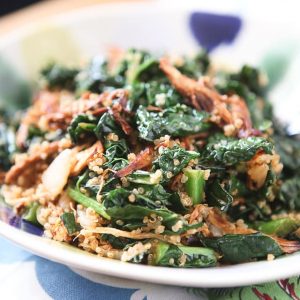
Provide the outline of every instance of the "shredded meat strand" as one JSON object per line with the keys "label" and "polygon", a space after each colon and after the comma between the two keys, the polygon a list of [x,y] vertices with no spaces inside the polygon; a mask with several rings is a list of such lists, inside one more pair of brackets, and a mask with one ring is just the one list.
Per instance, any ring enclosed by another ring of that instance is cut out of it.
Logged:
{"label": "shredded meat strand", "polygon": [[71,171],[71,176],[76,176],[87,166],[89,161],[93,155],[105,152],[102,144],[100,141],[98,141],[90,147],[82,151],[78,152],[76,156],[77,160]]}
{"label": "shredded meat strand", "polygon": [[37,163],[38,162],[45,160],[50,156],[54,154],[60,150],[61,149],[69,148],[71,145],[71,143],[67,143],[63,145],[61,145],[60,141],[55,141],[53,142],[48,144],[38,153],[34,153],[30,154],[23,160],[19,162],[12,166],[10,170],[6,173],[5,179],[5,183],[7,184],[11,184],[15,182],[19,176],[21,176],[27,169],[32,167],[32,165]]}
{"label": "shredded meat strand", "polygon": [[195,109],[200,110],[204,110],[211,113],[212,115],[211,121],[215,123],[222,128],[226,125],[232,125],[236,128],[236,133],[245,137],[251,135],[253,130],[249,111],[243,99],[237,95],[229,96],[220,94],[215,90],[213,88],[206,78],[201,78],[199,82],[184,75],[173,66],[170,63],[165,57],[160,60],[160,68],[166,75],[176,90],[184,96]]}
{"label": "shredded meat strand", "polygon": [[[123,89],[118,89],[111,92],[105,92],[98,96],[93,95],[90,93],[86,93],[78,100],[65,103],[61,103],[62,94],[58,92],[43,91],[39,94],[31,108],[27,112],[21,123],[17,133],[16,142],[21,149],[25,147],[25,143],[28,136],[28,130],[29,126],[33,125],[39,128],[42,122],[42,130],[54,130],[61,129],[66,130],[72,120],[76,115],[88,113],[89,115],[100,116],[109,110],[109,106],[112,104],[113,100],[118,99],[118,102],[123,111],[125,111],[128,97],[128,91]],[[115,119],[122,127],[126,134],[131,134],[132,129],[123,116],[119,112],[113,111]]]}
{"label": "shredded meat strand", "polygon": [[59,105],[59,93],[57,92],[41,91],[37,96],[34,101],[33,105],[28,109],[26,114],[23,118],[16,136],[16,142],[17,146],[21,149],[25,147],[25,142],[27,138],[28,134],[28,129],[30,125],[37,125],[39,121],[41,116],[51,114],[58,111]]}
{"label": "shredded meat strand", "polygon": [[126,120],[125,117],[121,115],[121,113],[123,110],[122,105],[118,103],[113,105],[111,110],[112,112],[112,114],[116,122],[119,124],[126,135],[130,135],[131,134],[133,130],[132,128]]}
{"label": "shredded meat strand", "polygon": [[153,148],[149,147],[147,147],[147,148],[138,154],[137,156],[129,165],[122,169],[117,172],[116,172],[115,176],[121,178],[119,177],[124,177],[130,174],[136,170],[142,169],[147,167],[151,165],[152,164],[153,154]]}
{"label": "shredded meat strand", "polygon": [[281,248],[284,253],[289,253],[287,254],[293,253],[300,250],[300,242],[296,241],[290,241],[282,238],[274,237],[272,236],[273,239],[279,244]]}

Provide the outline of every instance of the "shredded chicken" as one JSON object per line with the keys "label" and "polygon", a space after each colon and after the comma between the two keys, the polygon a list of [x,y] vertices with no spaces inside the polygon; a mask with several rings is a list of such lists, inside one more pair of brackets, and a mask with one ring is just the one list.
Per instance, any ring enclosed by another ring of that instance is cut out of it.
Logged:
{"label": "shredded chicken", "polygon": [[194,108],[198,110],[204,110],[212,114],[211,121],[215,123],[222,128],[226,125],[232,125],[234,129],[231,134],[243,135],[245,137],[252,134],[252,124],[249,111],[243,99],[237,95],[229,96],[219,94],[211,85],[211,84],[206,77],[202,78],[198,81],[190,78],[182,74],[173,66],[170,63],[165,57],[160,62],[160,67],[174,86],[183,96],[187,97],[187,99]]}
{"label": "shredded chicken", "polygon": [[126,120],[124,116],[121,115],[123,108],[120,103],[117,103],[113,105],[111,109],[113,117],[114,117],[115,121],[119,124],[126,135],[130,135],[131,134],[133,130],[132,128]]}
{"label": "shredded chicken", "polygon": [[102,143],[99,141],[98,140],[95,144],[88,148],[84,150],[77,153],[76,156],[76,160],[77,160],[71,171],[71,175],[73,176],[77,176],[88,164],[90,159],[96,154],[103,153],[104,149]]}
{"label": "shredded chicken", "polygon": [[[207,236],[221,236],[225,234],[249,234],[257,231],[251,229],[246,226],[240,226],[244,224],[233,223],[229,221],[227,217],[218,210],[214,208],[206,206],[208,205],[198,204],[194,209],[190,217],[189,222],[190,223],[202,221],[206,222],[208,226],[206,231],[203,233]],[[198,229],[203,232],[202,228]]]}
{"label": "shredded chicken", "polygon": [[280,246],[283,252],[288,254],[293,253],[300,250],[300,242],[296,241],[291,241],[281,238],[276,237],[272,237]]}
{"label": "shredded chicken", "polygon": [[[108,111],[114,100],[118,99],[119,105],[122,110],[124,110],[126,106],[128,94],[128,91],[122,89],[118,89],[111,92],[105,92],[99,95],[90,93],[83,94],[81,98],[75,101],[70,101],[74,99],[65,92],[55,92],[45,91],[41,92],[32,106],[27,112],[20,125],[17,135],[17,145],[21,148],[25,147],[25,142],[27,138],[29,126],[32,125],[46,131],[60,129],[66,130],[75,116],[79,114],[87,113],[98,117]],[[132,130],[128,123],[120,113],[120,109],[116,107],[111,110],[117,121],[128,135]]]}
{"label": "shredded chicken", "polygon": [[45,142],[41,145],[40,149],[34,152],[24,156],[22,156],[21,160],[17,161],[15,165],[13,165],[11,169],[6,173],[5,180],[5,184],[11,184],[15,182],[26,170],[32,168],[36,164],[42,161],[45,161],[49,156],[53,155],[59,151],[71,147],[71,142],[67,140],[62,144],[61,141],[57,141],[50,143]]}
{"label": "shredded chicken", "polygon": [[60,93],[56,92],[42,91],[38,95],[33,104],[28,110],[20,125],[16,138],[16,143],[18,147],[23,148],[28,135],[28,130],[30,125],[37,125],[39,122],[41,116],[50,114],[55,112],[58,110],[60,102]]}
{"label": "shredded chicken", "polygon": [[144,169],[145,168],[151,166],[153,157],[153,148],[149,147],[146,148],[146,149],[139,153],[136,157],[129,165],[122,169],[117,172],[116,172],[115,176],[121,178],[119,177],[124,177],[130,174],[136,170]]}

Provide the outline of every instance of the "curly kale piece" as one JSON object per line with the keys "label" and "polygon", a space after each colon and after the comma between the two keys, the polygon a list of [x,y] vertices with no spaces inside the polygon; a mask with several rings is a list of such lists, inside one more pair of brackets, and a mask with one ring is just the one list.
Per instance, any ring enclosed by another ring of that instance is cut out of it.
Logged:
{"label": "curly kale piece", "polygon": [[[151,251],[153,255],[153,259],[152,264],[155,265],[173,267],[183,267],[187,268],[196,267],[208,267],[215,266],[217,262],[217,258],[215,253],[212,249],[200,247],[178,246],[169,244],[162,242],[155,242]],[[186,258],[183,261],[182,257]]]}
{"label": "curly kale piece", "polygon": [[222,186],[218,180],[214,180],[211,184],[208,185],[206,193],[207,202],[208,202],[210,206],[215,206],[219,207],[222,211],[227,211],[229,207],[232,203],[233,202],[233,198],[231,194]]}
{"label": "curly kale piece", "polygon": [[121,207],[119,206],[115,206],[107,208],[106,211],[110,217],[114,220],[122,220],[124,224],[122,227],[125,230],[133,230],[137,228],[145,226],[143,222],[145,217],[151,218],[151,216],[161,217],[161,223],[166,227],[164,234],[170,235],[174,235],[175,233],[172,228],[178,221],[182,221],[182,227],[176,231],[176,234],[180,234],[190,229],[200,228],[203,224],[201,223],[189,224],[179,215],[166,208],[151,209],[145,206],[129,204]]}
{"label": "curly kale piece", "polygon": [[126,141],[123,139],[121,139],[117,141],[106,140],[104,145],[106,150],[105,151],[104,155],[107,161],[104,165],[104,167],[109,168],[116,170],[117,170],[116,165],[119,161],[126,160],[126,162],[121,165],[127,164],[127,157],[129,150]]}
{"label": "curly kale piece", "polygon": [[232,263],[237,263],[246,262],[255,259],[266,258],[268,254],[272,254],[276,257],[282,255],[283,252],[279,245],[275,240],[270,237],[258,232],[259,233],[247,234],[228,234],[221,237],[209,238],[201,238],[202,243],[207,247],[212,248],[223,256],[222,261]]}
{"label": "curly kale piece", "polygon": [[74,213],[72,212],[66,212],[62,214],[60,218],[62,221],[67,230],[69,235],[71,235],[79,231],[80,231],[81,227],[80,224],[77,223],[75,219]]}
{"label": "curly kale piece", "polygon": [[[134,197],[134,204],[147,207],[151,209],[161,208],[165,207],[170,204],[169,201],[171,194],[166,191],[160,184],[152,186],[140,185],[133,186],[126,189],[125,188],[121,188],[113,190],[105,194],[103,203],[105,207],[124,206],[131,203],[128,196]],[[143,189],[143,193],[134,193],[134,191],[138,191],[138,188]]]}
{"label": "curly kale piece", "polygon": [[132,110],[140,105],[147,106],[156,106],[164,108],[170,107],[182,102],[182,98],[178,92],[167,82],[164,82],[164,80],[155,80],[148,82],[141,82],[133,84],[129,88],[130,92],[129,105],[128,109]]}
{"label": "curly kale piece", "polygon": [[126,84],[135,84],[139,82],[147,82],[151,80],[157,80],[163,77],[163,74],[159,68],[159,63],[157,58],[147,51],[134,49],[133,48],[128,50],[125,54],[123,60],[119,64],[115,71],[115,74],[119,74],[125,77]]}
{"label": "curly kale piece", "polygon": [[123,249],[129,245],[135,242],[135,240],[127,238],[122,237],[118,237],[108,234],[102,234],[101,237],[101,239],[106,241],[110,243],[113,248],[118,249]]}
{"label": "curly kale piece", "polygon": [[201,156],[199,153],[192,151],[188,151],[178,146],[174,146],[173,148],[164,148],[160,154],[154,162],[153,160],[153,167],[155,171],[159,169],[162,171],[165,182],[168,182],[171,177],[175,176],[181,172],[189,163],[193,159],[197,159]]}
{"label": "curly kale piece", "polygon": [[245,162],[250,160],[259,150],[263,150],[267,154],[271,154],[274,147],[273,143],[261,137],[251,137],[238,139],[230,137],[226,137],[221,134],[216,134],[208,139],[208,143],[205,148],[201,152],[201,161],[215,164],[219,165],[232,166],[237,164],[241,162]]}
{"label": "curly kale piece", "polygon": [[73,143],[78,144],[88,136],[94,136],[94,131],[96,127],[97,121],[97,119],[91,115],[85,114],[80,114],[73,118],[72,122],[68,128],[68,132],[70,136]]}
{"label": "curly kale piece", "polygon": [[108,71],[108,62],[102,57],[96,56],[87,67],[80,72],[76,78],[76,87],[77,93],[81,93],[85,91],[90,91],[96,93],[100,93],[106,90],[113,88],[120,88],[125,85],[125,81],[124,74],[110,74]]}
{"label": "curly kale piece", "polygon": [[[118,220],[122,220],[124,224],[120,226],[125,230],[132,230],[146,225],[143,223],[144,217],[157,216],[161,218],[161,222],[166,228],[164,232],[166,234],[175,234],[171,227],[179,221],[182,221],[182,227],[178,229],[177,234],[184,232],[189,229],[197,228],[203,225],[201,223],[193,224],[189,224],[179,215],[168,208],[173,208],[174,204],[177,205],[174,201],[174,197],[178,197],[178,193],[170,193],[165,190],[164,187],[158,184],[153,186],[147,185],[134,185],[127,188],[119,188],[110,191],[103,196],[103,205],[107,213],[114,221]],[[143,189],[143,193],[137,192]]]}
{"label": "curly kale piece", "polygon": [[138,127],[139,135],[143,140],[152,141],[156,139],[165,135],[169,135],[173,137],[181,137],[206,131],[212,126],[207,122],[209,115],[205,112],[199,112],[184,105],[176,105],[176,106],[168,108],[159,113],[155,112],[151,112],[147,111],[145,107],[140,106],[137,111],[136,115]]}
{"label": "curly kale piece", "polygon": [[260,79],[260,74],[259,70],[255,68],[248,65],[244,65],[238,73],[234,74],[231,75],[231,79],[239,82],[243,84],[248,87],[248,89],[258,95],[263,96],[265,90],[263,85],[261,84]]}
{"label": "curly kale piece", "polygon": [[121,137],[124,135],[121,128],[120,127],[115,121],[114,117],[108,112],[107,112],[102,115],[97,124],[97,125],[94,130],[96,137],[101,140],[105,137],[104,136],[110,133],[114,133]]}
{"label": "curly kale piece", "polygon": [[41,74],[42,78],[46,83],[47,87],[50,89],[65,89],[73,91],[76,87],[75,78],[79,71],[77,68],[70,68],[60,65],[52,63],[42,69]]}

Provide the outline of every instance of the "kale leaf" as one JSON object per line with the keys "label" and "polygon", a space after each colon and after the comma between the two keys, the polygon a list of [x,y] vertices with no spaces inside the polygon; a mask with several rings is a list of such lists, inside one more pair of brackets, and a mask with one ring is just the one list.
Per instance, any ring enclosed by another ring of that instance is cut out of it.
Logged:
{"label": "kale leaf", "polygon": [[116,168],[116,163],[126,159],[126,163],[122,163],[120,167],[127,163],[127,156],[129,152],[129,150],[126,141],[123,139],[121,139],[117,141],[106,140],[105,143],[105,150],[106,148],[104,155],[107,160],[103,167],[110,168],[116,170],[120,168]]}
{"label": "kale leaf", "polygon": [[201,152],[201,161],[212,163],[219,165],[232,166],[237,164],[241,162],[245,162],[250,160],[259,150],[263,150],[267,154],[272,154],[273,147],[274,147],[272,143],[264,138],[260,137],[250,137],[238,139],[230,137],[226,137],[219,133],[209,138],[208,143],[205,148]]}
{"label": "kale leaf", "polygon": [[110,133],[114,133],[121,137],[124,135],[121,128],[120,127],[115,121],[114,117],[108,112],[107,112],[103,114],[99,120],[95,129],[94,128],[95,135],[96,133],[97,138],[102,140],[104,137],[106,135]]}
{"label": "kale leaf", "polygon": [[76,116],[75,116],[72,121],[69,127],[68,128],[68,132],[70,136],[73,143],[77,144],[88,136],[94,136],[94,131],[96,127],[97,121],[97,119],[91,115],[85,114],[80,114]]}
{"label": "kale leaf", "polygon": [[258,129],[264,131],[272,125],[271,121],[273,117],[272,105],[268,101],[261,97],[264,96],[266,89],[261,83],[260,76],[258,70],[247,65],[244,65],[239,72],[231,74],[219,73],[216,79],[217,83],[216,88],[222,93],[230,95],[234,93],[242,97],[246,101],[251,117],[254,127]]}
{"label": "kale leaf", "polygon": [[42,78],[46,83],[47,87],[50,89],[61,89],[74,90],[76,86],[75,82],[75,78],[79,71],[78,69],[74,68],[69,68],[56,64],[52,63],[47,66],[41,71]]}
{"label": "kale leaf", "polygon": [[110,243],[113,248],[118,249],[123,249],[127,246],[133,243],[134,243],[135,240],[127,238],[121,237],[117,237],[113,235],[107,234],[102,234],[101,237],[101,239],[106,241]]}
{"label": "kale leaf", "polygon": [[198,53],[193,57],[185,57],[183,58],[183,62],[178,66],[178,70],[184,74],[189,77],[194,77],[192,78],[198,79],[198,78],[206,73],[210,64],[210,62],[208,54],[206,51],[201,51]]}
{"label": "kale leaf", "polygon": [[97,93],[100,93],[106,90],[123,87],[125,84],[125,79],[123,75],[119,74],[110,74],[108,71],[108,62],[101,57],[100,56],[96,56],[87,67],[80,72],[76,78],[76,82],[77,92],[81,93],[85,91],[89,91]]}
{"label": "kale leaf", "polygon": [[206,197],[207,201],[210,206],[215,206],[219,207],[222,211],[227,211],[229,207],[232,203],[233,202],[233,198],[231,194],[222,186],[218,180],[214,180],[213,182],[208,185],[206,192]]}
{"label": "kale leaf", "polygon": [[258,232],[259,233],[247,234],[248,235],[240,234],[228,234],[221,237],[211,238],[200,238],[204,245],[215,250],[223,256],[223,262],[238,263],[249,261],[255,259],[262,258],[266,258],[268,254],[272,254],[277,257],[283,254],[283,252],[279,245],[275,240],[270,237]]}
{"label": "kale leaf", "polygon": [[199,112],[184,105],[176,105],[176,106],[168,108],[159,113],[153,112],[148,112],[144,107],[140,106],[138,109],[136,114],[139,133],[139,136],[143,139],[148,141],[152,141],[160,137],[167,135],[174,137],[181,137],[201,132],[206,131],[210,128],[210,124],[207,122],[209,115],[205,112]]}
{"label": "kale leaf", "polygon": [[162,80],[158,81],[154,81],[146,82],[139,82],[129,86],[130,95],[128,105],[128,109],[131,110],[136,109],[139,105],[148,106],[155,106],[165,108],[170,107],[182,102],[182,98],[180,95],[169,83]]}
{"label": "kale leaf", "polygon": [[[138,185],[127,189],[123,188],[119,188],[111,191],[105,194],[103,203],[106,208],[117,206],[121,207],[131,203],[129,200],[129,196],[134,197],[134,204],[144,206],[150,208],[150,209],[163,208],[169,205],[169,199],[172,195],[169,193],[160,185],[149,186],[145,185]],[[137,192],[141,190],[143,192]]]}
{"label": "kale leaf", "polygon": [[77,223],[76,222],[75,217],[73,212],[66,212],[62,214],[60,218],[61,218],[62,221],[68,232],[68,234],[72,235],[73,234],[81,229],[81,226]]}
{"label": "kale leaf", "polygon": [[154,170],[160,169],[163,173],[164,179],[167,183],[171,177],[175,176],[181,172],[189,163],[193,159],[198,159],[200,155],[199,153],[192,151],[188,151],[178,146],[174,146],[173,148],[164,148],[158,157],[154,162],[153,160],[153,166]]}

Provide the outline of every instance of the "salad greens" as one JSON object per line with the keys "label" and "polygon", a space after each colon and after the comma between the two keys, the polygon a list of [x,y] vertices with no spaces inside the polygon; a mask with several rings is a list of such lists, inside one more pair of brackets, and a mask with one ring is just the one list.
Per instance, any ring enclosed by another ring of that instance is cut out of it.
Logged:
{"label": "salad greens", "polygon": [[41,91],[21,120],[3,113],[0,122],[0,179],[3,197],[27,222],[44,227],[46,237],[67,242],[92,253],[134,263],[171,267],[198,268],[277,257],[300,250],[299,216],[300,204],[300,138],[288,135],[286,129],[274,116],[272,106],[267,99],[267,87],[259,70],[248,65],[242,66],[240,70],[231,72],[211,68],[210,58],[204,50],[192,57],[160,57],[147,51],[132,49],[125,51],[115,49],[107,58],[96,57],[84,68],[68,67],[53,63],[47,65],[41,72]]}

